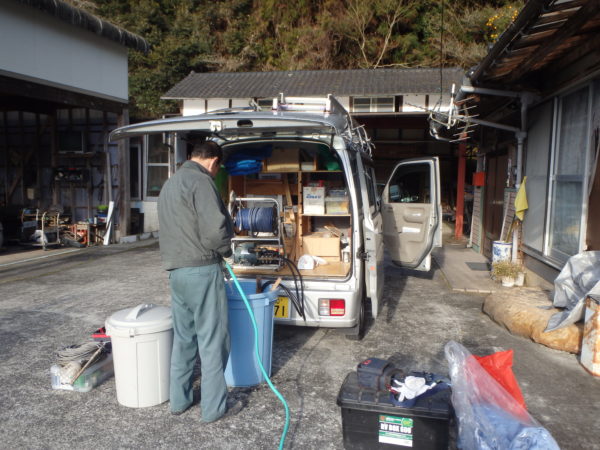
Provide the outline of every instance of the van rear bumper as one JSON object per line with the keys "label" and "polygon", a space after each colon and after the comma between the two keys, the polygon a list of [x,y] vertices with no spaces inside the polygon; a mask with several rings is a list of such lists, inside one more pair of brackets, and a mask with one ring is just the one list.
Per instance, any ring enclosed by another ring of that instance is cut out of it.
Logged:
{"label": "van rear bumper", "polygon": [[[351,291],[311,291],[305,290],[304,297],[305,321],[301,317],[290,302],[290,311],[288,319],[284,319],[276,318],[274,323],[282,325],[306,326],[313,327],[340,328],[348,328],[356,326],[359,312],[359,303],[360,299],[358,293]],[[335,316],[319,315],[318,307],[319,303],[319,299],[342,299],[345,303],[345,314],[342,316]]]}

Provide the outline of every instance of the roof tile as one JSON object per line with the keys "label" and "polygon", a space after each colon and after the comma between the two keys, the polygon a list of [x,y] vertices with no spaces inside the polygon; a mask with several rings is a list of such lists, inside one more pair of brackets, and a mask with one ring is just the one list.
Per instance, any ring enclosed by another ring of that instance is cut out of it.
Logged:
{"label": "roof tile", "polygon": [[[440,93],[440,68],[422,68],[420,69],[363,69],[341,70],[287,71],[257,72],[227,72],[191,73],[167,92],[163,97],[170,99],[203,98],[224,98],[273,97],[282,92],[290,96],[310,96],[332,94],[337,96],[423,94]],[[442,79],[441,88],[442,93],[449,92],[452,83],[460,84],[464,73],[461,68],[447,68],[441,70]]]}

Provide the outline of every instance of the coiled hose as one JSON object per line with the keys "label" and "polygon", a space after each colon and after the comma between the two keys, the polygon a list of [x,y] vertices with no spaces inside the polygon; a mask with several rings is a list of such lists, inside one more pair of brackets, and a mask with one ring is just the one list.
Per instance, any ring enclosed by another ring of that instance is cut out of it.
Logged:
{"label": "coiled hose", "polygon": [[235,224],[238,229],[248,231],[252,233],[262,232],[277,233],[277,213],[275,207],[260,207],[256,208],[243,208],[239,210],[235,218]]}
{"label": "coiled hose", "polygon": [[259,351],[258,342],[259,338],[258,327],[251,306],[230,265],[225,260],[225,265],[246,306],[253,326],[255,337],[255,352],[260,369],[270,388],[273,392],[276,395],[283,405],[285,410],[285,424],[280,439],[279,450],[282,450],[289,427],[290,421],[290,415],[289,408],[284,398],[272,383],[269,376],[262,363],[262,360]]}

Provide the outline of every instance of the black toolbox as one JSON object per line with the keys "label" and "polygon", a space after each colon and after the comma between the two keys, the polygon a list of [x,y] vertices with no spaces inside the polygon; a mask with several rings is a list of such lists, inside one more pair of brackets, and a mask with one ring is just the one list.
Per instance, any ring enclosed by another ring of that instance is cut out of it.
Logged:
{"label": "black toolbox", "polygon": [[449,432],[452,413],[451,408],[451,389],[445,389],[419,399],[410,407],[400,407],[393,404],[389,392],[363,388],[359,386],[356,371],[347,375],[337,397],[337,404],[341,407],[344,449],[400,449],[408,447],[418,450],[449,449]]}

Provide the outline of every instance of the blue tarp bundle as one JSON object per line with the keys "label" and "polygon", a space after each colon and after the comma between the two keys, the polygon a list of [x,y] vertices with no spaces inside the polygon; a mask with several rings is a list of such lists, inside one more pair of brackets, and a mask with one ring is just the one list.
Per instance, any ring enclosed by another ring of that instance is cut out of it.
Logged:
{"label": "blue tarp bundle", "polygon": [[246,148],[233,152],[227,156],[224,164],[227,171],[230,175],[247,175],[259,173],[261,170],[263,160],[270,157],[272,153],[272,145],[262,145],[264,146]]}

